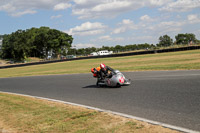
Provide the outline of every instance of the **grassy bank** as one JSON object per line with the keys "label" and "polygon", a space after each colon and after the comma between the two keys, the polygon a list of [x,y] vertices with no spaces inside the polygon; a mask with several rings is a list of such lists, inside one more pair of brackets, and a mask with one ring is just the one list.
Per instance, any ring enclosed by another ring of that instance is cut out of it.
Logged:
{"label": "grassy bank", "polygon": [[41,75],[60,74],[84,73],[89,73],[91,68],[94,67],[99,66],[100,63],[103,63],[121,71],[136,71],[157,70],[183,70],[200,69],[200,50],[190,50],[192,51],[172,52],[168,53],[152,54],[145,55],[129,56],[126,57],[108,58],[90,59],[65,62],[40,65],[15,68],[3,69],[0,70],[0,77],[6,77],[27,76]]}
{"label": "grassy bank", "polygon": [[136,132],[140,133],[147,132],[161,132],[170,133],[177,132],[172,130],[158,126],[152,125],[138,121],[118,116],[106,113],[96,111],[83,108],[80,108],[76,106],[68,105],[41,100],[33,98],[26,97],[0,93],[0,132],[5,131],[15,133],[23,133],[27,132],[31,133],[33,132],[42,133],[46,132],[59,133],[67,132],[66,133],[110,133],[121,133]]}

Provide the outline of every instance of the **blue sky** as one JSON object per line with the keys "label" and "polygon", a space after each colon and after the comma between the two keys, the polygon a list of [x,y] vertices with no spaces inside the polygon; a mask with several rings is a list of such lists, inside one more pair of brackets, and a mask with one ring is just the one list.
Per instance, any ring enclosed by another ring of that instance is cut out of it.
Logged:
{"label": "blue sky", "polygon": [[19,29],[25,30],[34,27],[38,28],[42,26],[46,26],[52,28],[65,32],[73,36],[74,39],[73,44],[76,48],[97,47],[108,46],[123,45],[145,43],[155,44],[158,43],[158,38],[163,35],[168,34],[173,40],[176,34],[183,33],[191,33],[195,34],[197,39],[200,39],[200,0],[127,0],[53,0],[0,0],[0,34],[9,34]]}

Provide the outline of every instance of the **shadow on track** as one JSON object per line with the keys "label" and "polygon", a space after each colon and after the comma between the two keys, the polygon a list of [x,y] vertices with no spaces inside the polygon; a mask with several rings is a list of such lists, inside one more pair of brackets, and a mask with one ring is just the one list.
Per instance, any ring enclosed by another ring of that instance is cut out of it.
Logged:
{"label": "shadow on track", "polygon": [[91,88],[104,89],[118,89],[122,87],[116,87],[102,86],[101,87],[94,85],[89,85],[81,88]]}

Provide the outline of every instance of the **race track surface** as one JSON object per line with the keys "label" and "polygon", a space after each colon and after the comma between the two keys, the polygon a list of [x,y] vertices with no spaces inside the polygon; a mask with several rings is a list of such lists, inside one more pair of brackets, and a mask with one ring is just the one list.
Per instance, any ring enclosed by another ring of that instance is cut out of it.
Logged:
{"label": "race track surface", "polygon": [[95,86],[96,80],[92,76],[92,74],[77,74],[67,75],[45,76],[26,77],[8,78],[0,78],[0,91],[10,92],[30,95],[35,96],[43,97],[65,101],[69,102],[76,103],[99,108],[113,111],[127,114],[151,120],[165,123],[193,130],[200,131],[200,70],[193,70],[189,71],[165,71],[131,72],[127,72],[123,74],[132,80],[132,84],[130,86],[126,86],[119,88],[99,88]]}

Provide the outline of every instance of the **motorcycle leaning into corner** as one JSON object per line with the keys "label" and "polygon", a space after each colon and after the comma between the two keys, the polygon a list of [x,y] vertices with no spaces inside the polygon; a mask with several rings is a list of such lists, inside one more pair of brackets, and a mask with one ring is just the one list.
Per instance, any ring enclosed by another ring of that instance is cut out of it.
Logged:
{"label": "motorcycle leaning into corner", "polygon": [[131,84],[131,80],[126,78],[125,77],[119,70],[115,70],[112,72],[107,76],[106,76],[104,80],[99,80],[97,77],[97,81],[96,85],[99,87],[106,87],[104,86],[111,87],[116,87],[127,86]]}

